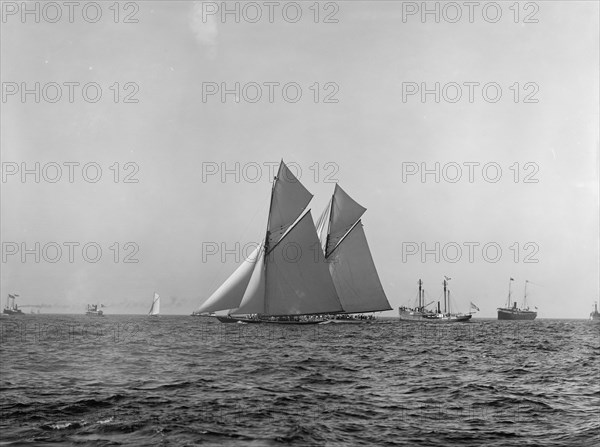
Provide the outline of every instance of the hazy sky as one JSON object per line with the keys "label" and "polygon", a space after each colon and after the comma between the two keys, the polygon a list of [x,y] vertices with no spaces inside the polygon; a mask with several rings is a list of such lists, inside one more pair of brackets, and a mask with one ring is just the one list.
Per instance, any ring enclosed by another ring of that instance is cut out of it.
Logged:
{"label": "hazy sky", "polygon": [[[491,318],[506,299],[509,277],[519,301],[527,278],[530,304],[539,307],[539,318],[586,318],[599,294],[598,131],[599,26],[597,1],[520,2],[517,18],[513,2],[499,2],[501,18],[493,7],[474,9],[471,22],[467,5],[458,10],[440,4],[439,24],[433,15],[420,16],[420,2],[321,2],[317,24],[313,2],[299,3],[303,15],[293,24],[297,9],[287,1],[276,4],[270,24],[268,6],[257,2],[263,16],[254,24],[257,8],[240,5],[240,16],[209,14],[222,2],[122,2],[117,24],[111,2],[101,4],[102,17],[94,24],[96,10],[82,1],[70,17],[66,5],[55,24],[58,10],[40,6],[40,24],[33,14],[22,16],[19,2],[3,3],[1,58],[2,242],[1,303],[9,293],[19,293],[19,303],[52,305],[45,311],[82,313],[87,302],[105,303],[107,313],[141,313],[149,310],[154,290],[163,296],[162,313],[189,314],[236,269],[235,250],[264,237],[271,184],[269,167],[283,159],[301,170],[300,180],[315,196],[310,205],[315,219],[325,207],[336,181],[367,210],[362,220],[384,288],[396,315],[398,306],[414,301],[418,279],[422,278],[430,301],[440,298],[442,277],[447,274],[459,310],[467,311],[471,300],[482,309],[478,316]],[[433,170],[440,163],[439,184],[434,175],[406,174],[422,167]],[[21,258],[22,242],[31,250],[40,243],[38,264],[33,253]],[[21,177],[23,167],[34,171],[39,162],[39,184],[32,173]],[[433,92],[421,98],[422,86],[434,92],[439,82],[439,103]],[[69,262],[69,243],[73,243],[73,262]],[[452,184],[458,166],[463,176]],[[233,91],[221,99],[222,86]],[[221,248],[231,250],[222,263]],[[93,184],[98,166],[103,176]],[[63,176],[53,183],[59,165]],[[93,103],[99,86],[103,97]],[[431,250],[423,261],[421,248]],[[294,103],[298,86],[303,95]],[[22,88],[34,91],[22,98]],[[36,104],[35,83],[40,85]]]}

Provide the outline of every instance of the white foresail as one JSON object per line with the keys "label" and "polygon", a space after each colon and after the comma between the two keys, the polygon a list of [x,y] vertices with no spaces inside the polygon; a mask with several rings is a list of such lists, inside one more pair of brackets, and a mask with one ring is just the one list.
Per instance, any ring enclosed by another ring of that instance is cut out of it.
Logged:
{"label": "white foresail", "polygon": [[368,312],[392,310],[388,301],[376,270],[361,222],[359,221],[351,230],[328,258],[330,272],[343,308],[345,312],[350,313]]}
{"label": "white foresail", "polygon": [[296,220],[302,213],[312,198],[312,194],[306,189],[282,161],[280,165],[276,180],[272,191],[271,204],[268,229],[269,235],[269,239],[267,247],[273,247],[281,238],[285,232]]}
{"label": "white foresail", "polygon": [[327,244],[325,252],[326,258],[333,251],[342,238],[362,216],[366,209],[353,200],[343,189],[336,184],[332,201],[330,216],[330,221]]}
{"label": "white foresail", "polygon": [[265,282],[264,250],[260,251],[258,260],[255,264],[252,274],[240,304],[239,308],[231,312],[233,314],[249,314],[264,313]]}
{"label": "white foresail", "polygon": [[160,311],[160,299],[159,294],[155,292],[154,295],[153,302],[150,310],[149,315],[158,315]]}
{"label": "white foresail", "polygon": [[223,310],[234,309],[238,308],[243,297],[256,263],[262,253],[262,245],[256,248],[252,253],[234,272],[199,308],[197,312],[213,312]]}

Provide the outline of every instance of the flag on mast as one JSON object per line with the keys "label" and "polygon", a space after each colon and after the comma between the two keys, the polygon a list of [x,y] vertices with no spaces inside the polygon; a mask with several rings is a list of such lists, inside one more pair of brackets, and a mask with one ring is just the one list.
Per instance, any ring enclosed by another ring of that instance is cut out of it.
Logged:
{"label": "flag on mast", "polygon": [[480,309],[472,302],[470,302],[470,305],[471,309],[476,309],[474,310],[480,311]]}

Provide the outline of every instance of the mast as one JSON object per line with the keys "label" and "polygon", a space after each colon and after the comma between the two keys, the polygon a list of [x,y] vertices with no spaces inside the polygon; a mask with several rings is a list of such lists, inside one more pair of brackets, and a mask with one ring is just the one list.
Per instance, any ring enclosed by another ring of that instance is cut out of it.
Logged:
{"label": "mast", "polygon": [[344,191],[337,183],[332,198],[323,214],[323,218],[328,217],[327,228],[325,222],[319,222],[319,227],[322,241],[325,245],[324,250],[326,261],[342,306],[342,312],[351,313],[383,311],[391,309],[377,272],[361,221],[361,217],[366,210]]}
{"label": "mast", "polygon": [[509,280],[509,291],[507,300],[507,304],[506,307],[509,308],[510,308],[512,303],[511,302],[511,284],[513,280],[512,276]]}
{"label": "mast", "polygon": [[419,288],[418,306],[419,310],[422,306],[422,281],[420,278],[418,282]]}
{"label": "mast", "polygon": [[523,302],[523,307],[522,305],[523,310],[527,309],[527,304],[526,300],[527,294],[527,288],[528,280],[525,281],[524,293]]}
{"label": "mast", "polygon": [[333,209],[335,197],[335,193],[331,198],[330,206],[329,217],[327,225],[327,234],[325,244],[324,255],[325,253],[325,259],[327,259],[328,255],[328,250],[330,237],[331,221],[333,217]]}
{"label": "mast", "polygon": [[445,278],[443,282],[444,301],[444,314],[448,313],[447,312],[446,296],[447,286],[447,282]]}
{"label": "mast", "polygon": [[[266,234],[265,238],[264,253],[264,271],[265,283],[266,285],[267,274],[268,270],[266,267],[269,240],[270,236],[270,230],[269,232],[271,218],[271,214],[273,203],[274,190],[277,179],[277,174],[273,179],[269,210],[268,217]],[[268,299],[265,293],[265,303],[264,305],[265,311],[268,315]],[[283,160],[280,162],[283,163]]]}

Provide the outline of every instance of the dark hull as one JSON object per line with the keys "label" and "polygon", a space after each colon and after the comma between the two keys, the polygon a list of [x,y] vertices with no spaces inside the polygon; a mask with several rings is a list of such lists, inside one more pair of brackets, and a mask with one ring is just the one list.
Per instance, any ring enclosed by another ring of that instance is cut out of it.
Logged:
{"label": "dark hull", "polygon": [[244,318],[239,318],[227,316],[216,316],[217,319],[222,323],[239,323],[237,322],[246,323],[260,323],[260,321],[259,320]]}
{"label": "dark hull", "polygon": [[261,324],[269,324],[292,325],[312,325],[322,323],[326,320],[321,319],[317,320],[289,320],[260,318],[261,319],[251,318],[247,318],[227,316],[217,316],[216,318],[223,323],[238,323]]}
{"label": "dark hull", "polygon": [[318,321],[318,323],[325,324],[357,324],[370,323],[374,320],[361,320],[341,319],[327,319],[329,320],[322,321]]}
{"label": "dark hull", "polygon": [[440,317],[436,315],[432,316],[427,315],[423,317],[423,320],[427,322],[438,323],[446,323],[469,322],[472,317],[472,315],[469,314],[465,315],[447,315]]}
{"label": "dark hull", "polygon": [[324,320],[316,320],[300,321],[296,321],[274,320],[268,320],[264,319],[266,320],[260,320],[261,323],[266,324],[273,324],[294,325],[311,325],[323,323],[326,321]]}
{"label": "dark hull", "polygon": [[23,312],[19,309],[15,310],[7,308],[4,308],[3,311],[4,314],[11,315],[23,315]]}
{"label": "dark hull", "polygon": [[504,309],[498,309],[498,320],[527,321],[534,320],[537,316],[537,312],[531,311],[521,310],[512,308]]}
{"label": "dark hull", "polygon": [[91,316],[95,316],[100,317],[104,316],[102,311],[88,311],[87,310],[86,315]]}
{"label": "dark hull", "polygon": [[590,320],[596,322],[600,322],[600,313],[591,313],[590,316]]}

